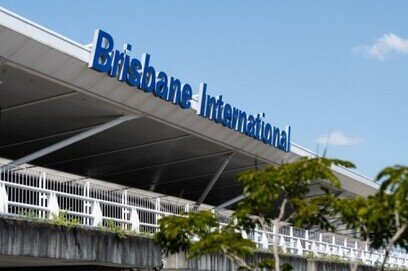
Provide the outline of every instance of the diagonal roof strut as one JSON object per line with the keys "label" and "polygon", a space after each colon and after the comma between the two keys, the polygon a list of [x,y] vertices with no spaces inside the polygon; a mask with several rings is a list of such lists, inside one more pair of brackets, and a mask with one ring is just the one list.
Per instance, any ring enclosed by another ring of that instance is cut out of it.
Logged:
{"label": "diagonal roof strut", "polygon": [[109,129],[122,123],[128,121],[141,117],[141,115],[137,116],[133,115],[126,116],[122,116],[112,120],[89,129],[66,139],[25,156],[0,167],[0,170],[8,169],[19,166],[23,164],[28,163],[34,160],[68,146],[94,135]]}
{"label": "diagonal roof strut", "polygon": [[201,205],[208,195],[212,188],[218,180],[221,175],[229,163],[233,154],[233,152],[227,156],[222,164],[210,181],[205,189],[197,201],[195,205],[198,207]]}
{"label": "diagonal roof strut", "polygon": [[244,199],[246,196],[242,194],[243,195],[240,195],[219,205],[215,207],[214,206],[214,211],[216,212],[220,211],[220,210],[230,206]]}

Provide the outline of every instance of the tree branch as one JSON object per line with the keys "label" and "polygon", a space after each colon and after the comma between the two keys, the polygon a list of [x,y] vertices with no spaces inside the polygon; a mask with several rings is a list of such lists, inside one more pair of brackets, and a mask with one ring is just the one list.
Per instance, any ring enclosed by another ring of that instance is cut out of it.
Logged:
{"label": "tree branch", "polygon": [[224,255],[233,262],[236,262],[240,267],[244,267],[245,269],[250,270],[252,269],[243,259],[233,254],[230,254],[227,249],[223,246],[221,246],[221,250]]}
{"label": "tree branch", "polygon": [[280,223],[282,219],[284,216],[285,211],[288,200],[286,197],[282,202],[280,209],[279,215],[274,221],[276,232],[274,245],[273,243],[273,251],[275,262],[275,271],[280,271],[280,261],[278,251],[278,242],[277,238],[279,234],[280,230]]}
{"label": "tree branch", "polygon": [[387,259],[388,259],[390,252],[396,241],[398,240],[408,227],[408,224],[404,224],[401,228],[399,228],[395,234],[392,237],[390,241],[387,245],[386,248],[386,252],[380,270],[383,271],[384,271],[385,264]]}

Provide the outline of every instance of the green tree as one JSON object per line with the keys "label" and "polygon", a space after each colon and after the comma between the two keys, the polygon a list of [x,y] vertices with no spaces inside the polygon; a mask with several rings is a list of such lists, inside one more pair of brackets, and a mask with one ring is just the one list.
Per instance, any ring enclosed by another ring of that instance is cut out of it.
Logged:
{"label": "green tree", "polygon": [[[286,163],[276,167],[270,166],[260,170],[250,170],[241,174],[238,179],[243,186],[243,192],[246,197],[239,203],[233,220],[225,225],[220,225],[215,214],[208,212],[188,213],[180,217],[165,217],[160,220],[160,231],[155,235],[156,240],[164,249],[166,253],[186,252],[188,257],[198,257],[205,254],[220,253],[237,263],[242,269],[259,270],[266,268],[273,270],[290,270],[290,266],[280,264],[277,243],[273,245],[274,260],[269,259],[259,263],[253,264],[247,263],[245,259],[254,253],[255,246],[253,242],[242,237],[241,231],[251,232],[256,226],[263,230],[269,229],[274,226],[278,233],[283,221],[287,221],[293,217],[297,217],[297,208],[306,204],[315,204],[304,198],[310,191],[310,185],[313,181],[320,180],[339,187],[341,183],[331,170],[331,165],[340,165],[346,167],[355,167],[352,163],[335,159],[316,157],[318,158],[303,158],[291,163]],[[272,212],[278,203],[279,208],[277,213]],[[294,210],[292,214],[287,214],[288,207]],[[328,190],[322,187],[322,190],[329,194]],[[310,214],[316,216],[317,211]],[[326,217],[322,214],[321,221]],[[323,213],[324,209],[320,208]]]}
{"label": "green tree", "polygon": [[[253,255],[255,249],[255,245],[252,241],[242,238],[240,231],[234,223],[221,225],[214,212],[208,211],[200,211],[198,212],[191,212],[187,213],[183,216],[170,216],[162,218],[159,222],[160,230],[155,236],[155,240],[160,244],[166,254],[171,253],[175,253],[183,251],[187,253],[187,258],[193,258],[208,254],[215,254],[220,253],[239,265],[243,269],[251,270],[256,267],[245,262],[245,257],[249,255]],[[261,264],[266,266],[266,262]]]}
{"label": "green tree", "polygon": [[[322,186],[323,195],[311,198],[304,198],[308,194],[311,182],[317,180],[323,181],[339,187],[339,181],[331,170],[331,165],[340,165],[346,167],[354,167],[350,162],[333,159],[321,158],[304,158],[292,163],[287,163],[277,167],[269,167],[259,170],[252,170],[245,172],[238,177],[243,186],[245,198],[238,206],[232,222],[222,225],[218,222],[215,214],[210,212],[189,213],[181,217],[165,217],[160,222],[160,232],[156,235],[156,239],[166,252],[171,253],[186,251],[189,257],[196,257],[206,254],[221,253],[240,265],[244,269],[259,270],[263,268],[268,268],[272,270],[290,270],[290,266],[280,265],[277,244],[273,245],[274,260],[268,260],[255,264],[250,264],[245,261],[247,255],[253,255],[256,244],[243,238],[240,232],[244,230],[248,232],[258,227],[264,230],[273,226],[278,233],[282,222],[290,220],[296,226],[305,227],[318,226],[322,229],[330,231],[336,230],[330,218],[338,218],[346,228],[351,230],[372,249],[381,249],[385,250],[385,256],[379,269],[384,271],[386,262],[392,249],[396,247],[408,250],[408,167],[400,166],[387,167],[379,173],[376,179],[381,185],[379,191],[373,195],[366,197],[342,198]],[[357,270],[357,263],[351,263],[352,270]],[[286,213],[289,206],[294,212]],[[277,213],[272,211],[278,206]]]}
{"label": "green tree", "polygon": [[[315,158],[303,158],[291,163],[286,163],[277,167],[271,166],[261,170],[251,170],[244,173],[239,176],[239,180],[243,185],[246,198],[240,202],[235,214],[240,224],[246,229],[252,229],[256,226],[263,230],[267,230],[274,226],[276,233],[280,232],[282,221],[287,222],[297,215],[300,206],[304,210],[313,207],[317,207],[316,214],[323,213],[325,205],[318,206],[314,205],[309,206],[312,202],[304,198],[310,191],[310,186],[313,181],[320,181],[327,182],[336,187],[340,187],[340,183],[337,177],[331,169],[331,165],[338,165],[350,168],[355,166],[352,163],[336,159],[330,159],[322,157]],[[278,244],[274,241],[273,248],[275,263],[274,267],[276,271],[280,270],[280,261],[278,253]],[[270,212],[278,206],[278,211],[276,215]],[[287,214],[287,208],[294,210],[292,214]],[[328,190],[322,186],[321,190],[329,194]],[[326,195],[315,198],[316,202],[319,198],[326,198]],[[321,220],[325,219],[325,216],[321,215]]]}
{"label": "green tree", "polygon": [[381,226],[374,227],[374,234],[372,237],[373,242],[372,245],[377,248],[381,247],[385,249],[387,258],[391,249],[395,246],[408,250],[408,234],[407,230],[408,226],[408,167],[398,165],[393,167],[387,167],[378,174],[377,181],[382,182],[378,196],[378,205],[382,205],[382,210],[387,213],[383,214],[381,222],[385,223],[387,221],[387,230],[385,233]]}
{"label": "green tree", "polygon": [[[296,225],[302,226],[307,225],[319,225],[322,229],[331,230],[335,230],[329,222],[325,219],[328,217],[338,217],[345,226],[350,229],[372,249],[384,249],[385,256],[379,270],[384,270],[386,262],[392,249],[397,247],[408,250],[408,242],[408,167],[398,166],[388,167],[379,173],[376,179],[381,185],[379,191],[373,195],[366,197],[359,196],[354,198],[339,198],[330,194],[314,199],[309,199],[307,204],[303,206],[299,205],[298,210],[294,219]],[[352,269],[357,270],[357,266],[355,264]]]}

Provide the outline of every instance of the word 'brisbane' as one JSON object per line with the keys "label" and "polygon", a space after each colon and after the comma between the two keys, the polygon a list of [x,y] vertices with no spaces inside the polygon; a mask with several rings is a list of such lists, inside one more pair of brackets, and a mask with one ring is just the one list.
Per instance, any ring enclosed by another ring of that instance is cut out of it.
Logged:
{"label": "word 'brisbane'", "polygon": [[[151,93],[159,98],[177,105],[184,109],[191,109],[191,101],[193,97],[193,90],[190,84],[182,84],[179,79],[169,76],[163,71],[157,71],[150,63],[150,54],[144,53],[140,59],[132,58],[128,55],[132,48],[131,44],[125,44],[122,51],[114,49],[114,41],[111,35],[101,30],[96,30],[94,37],[91,57],[89,63],[89,67],[97,71],[108,74],[109,76],[118,78],[119,81],[125,82],[130,86],[140,89],[147,93]],[[264,113],[253,115],[247,113],[223,101],[221,96],[215,97],[207,94],[207,84],[201,83],[199,89],[197,114],[231,129],[235,130],[286,152],[290,152],[290,143],[291,129],[289,125],[286,129],[280,129],[264,121],[265,115]]]}

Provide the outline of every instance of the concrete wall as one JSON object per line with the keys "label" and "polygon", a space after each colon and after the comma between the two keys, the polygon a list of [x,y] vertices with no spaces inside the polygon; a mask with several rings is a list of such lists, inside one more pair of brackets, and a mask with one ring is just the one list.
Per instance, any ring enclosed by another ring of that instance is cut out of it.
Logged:
{"label": "concrete wall", "polygon": [[[173,270],[206,270],[229,271],[233,271],[238,270],[238,266],[233,263],[224,257],[219,255],[209,255],[196,259],[186,260],[185,255],[186,254],[181,253],[177,254],[171,255],[165,260],[164,268],[168,271]],[[337,263],[306,258],[295,256],[281,256],[281,262],[291,264],[295,271],[350,271],[350,265],[346,263]],[[269,253],[257,253],[255,257],[247,260],[251,262],[254,261],[259,261],[266,258],[273,258],[273,255]],[[359,266],[358,271],[374,271],[379,269],[369,266]]]}
{"label": "concrete wall", "polygon": [[161,258],[161,249],[156,245],[152,239],[135,236],[120,238],[115,234],[94,229],[61,227],[48,224],[0,217],[0,267],[26,266],[41,265],[96,265],[120,267],[135,267],[143,269],[149,269],[158,268],[162,265]]}

